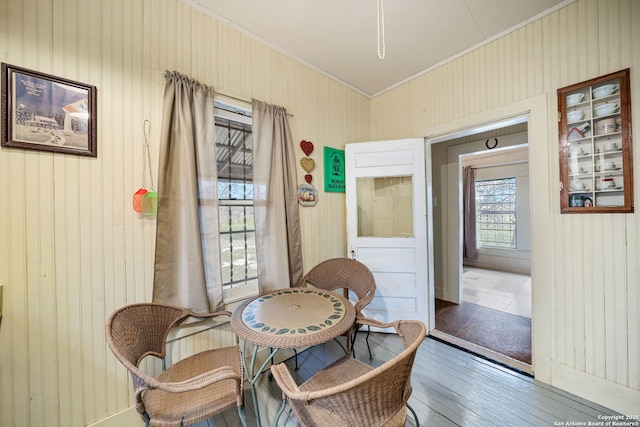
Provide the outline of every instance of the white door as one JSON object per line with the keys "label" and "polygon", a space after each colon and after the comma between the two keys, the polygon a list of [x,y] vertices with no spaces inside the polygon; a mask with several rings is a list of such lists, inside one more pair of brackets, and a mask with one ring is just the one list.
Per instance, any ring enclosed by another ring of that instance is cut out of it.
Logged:
{"label": "white door", "polygon": [[377,288],[374,299],[364,310],[364,315],[386,323],[401,319],[414,319],[423,321],[429,329],[429,291],[433,286],[429,267],[432,263],[428,256],[427,195],[425,180],[425,144],[422,138],[416,139],[382,141],[347,144],[345,148],[346,178],[347,230],[348,255],[367,265],[375,276]]}

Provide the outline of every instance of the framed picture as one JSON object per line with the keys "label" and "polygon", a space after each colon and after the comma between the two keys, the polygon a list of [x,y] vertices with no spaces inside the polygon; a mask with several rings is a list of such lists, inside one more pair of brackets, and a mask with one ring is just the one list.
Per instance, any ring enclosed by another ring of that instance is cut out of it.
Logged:
{"label": "framed picture", "polygon": [[93,86],[2,63],[1,67],[2,103],[2,146],[81,155],[97,157],[97,117],[96,113],[97,89]]}

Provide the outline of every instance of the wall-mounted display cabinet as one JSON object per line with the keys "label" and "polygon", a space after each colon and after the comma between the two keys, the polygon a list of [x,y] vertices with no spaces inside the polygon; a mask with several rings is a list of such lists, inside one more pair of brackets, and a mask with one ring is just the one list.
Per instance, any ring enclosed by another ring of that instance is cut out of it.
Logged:
{"label": "wall-mounted display cabinet", "polygon": [[629,68],[587,81],[558,89],[558,104],[561,193],[561,213],[633,213],[633,186],[631,124],[631,108],[629,74]]}

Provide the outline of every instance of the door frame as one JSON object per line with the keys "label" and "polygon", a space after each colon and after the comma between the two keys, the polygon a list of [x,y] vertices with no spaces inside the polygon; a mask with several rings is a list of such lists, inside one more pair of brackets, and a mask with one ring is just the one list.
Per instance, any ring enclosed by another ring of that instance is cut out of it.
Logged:
{"label": "door frame", "polygon": [[[551,225],[552,187],[550,174],[553,169],[550,163],[551,154],[549,141],[553,139],[549,132],[550,119],[547,95],[543,94],[525,100],[427,128],[418,134],[425,136],[427,161],[427,190],[431,190],[433,183],[431,159],[431,145],[451,138],[465,136],[474,130],[481,132],[488,130],[496,123],[525,116],[528,118],[529,167],[531,179],[530,202],[532,207],[531,230],[532,334],[532,368],[535,377],[548,384],[551,380],[551,344],[552,316],[545,315],[552,303],[551,297],[554,263],[551,251],[545,251],[545,235],[544,231]],[[427,206],[428,230],[433,231],[433,206],[430,195]],[[435,324],[435,310],[430,310],[429,332],[433,331]],[[433,240],[428,242],[428,253],[433,253]],[[434,304],[434,294],[431,292],[429,304]],[[429,270],[432,274],[434,265],[430,265]]]}

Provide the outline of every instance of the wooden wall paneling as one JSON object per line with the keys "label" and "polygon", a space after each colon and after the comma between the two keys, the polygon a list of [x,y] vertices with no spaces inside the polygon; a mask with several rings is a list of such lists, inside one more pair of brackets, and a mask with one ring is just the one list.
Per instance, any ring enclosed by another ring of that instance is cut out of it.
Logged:
{"label": "wooden wall paneling", "polygon": [[604,253],[609,255],[604,257],[601,262],[603,271],[603,299],[601,300],[602,310],[601,320],[604,324],[604,334],[600,343],[606,349],[603,355],[605,364],[605,376],[608,380],[615,381],[615,366],[612,359],[615,347],[616,310],[614,282],[615,277],[614,272],[617,266],[611,255],[615,252],[614,229],[611,218],[605,225],[602,245],[604,249]]}
{"label": "wooden wall paneling", "polygon": [[605,370],[606,358],[605,360],[606,346],[604,345],[605,337],[605,317],[604,304],[605,298],[604,289],[606,277],[605,277],[603,265],[606,260],[607,249],[605,245],[601,243],[605,241],[607,234],[605,227],[606,221],[601,217],[597,219],[598,224],[590,231],[593,233],[599,233],[598,245],[594,248],[594,259],[597,255],[597,261],[594,265],[593,273],[594,281],[594,293],[592,314],[593,322],[594,337],[593,348],[589,349],[594,356],[595,375],[602,378],[606,376]]}
{"label": "wooden wall paneling", "polygon": [[[51,230],[72,230],[76,228],[78,223],[77,210],[79,200],[77,196],[78,179],[73,179],[77,176],[78,162],[70,162],[66,165],[63,156],[54,156],[53,182],[59,183],[54,193],[51,207],[53,211],[54,223]],[[69,285],[77,281],[70,281],[70,266],[78,256],[61,255],[73,253],[77,254],[77,243],[70,233],[59,233],[55,234],[53,253],[58,254],[53,273],[54,275],[55,293],[49,303],[54,307],[71,306]],[[71,367],[69,363],[69,346],[70,342],[69,319],[73,314],[68,311],[62,311],[56,310],[54,323],[52,325],[58,333],[57,348],[51,359],[62,361],[54,369],[59,380],[59,387],[70,390]],[[70,402],[60,402],[57,411],[61,420],[70,420]],[[70,194],[76,195],[75,200],[67,196]],[[66,178],[70,176],[74,177],[70,180]]]}
{"label": "wooden wall paneling", "polygon": [[[631,314],[629,320],[628,346],[630,350],[629,369],[630,387],[640,391],[640,331],[640,284],[640,276],[637,269],[630,268],[628,277],[629,289],[629,310]],[[630,267],[634,262],[640,258],[640,226],[638,218],[634,214],[633,219],[629,219],[630,224],[627,230],[631,242],[627,247],[627,255]],[[640,56],[637,52],[637,48],[629,49],[630,61],[632,73],[635,77],[631,89],[633,101],[640,99],[640,86],[637,78],[640,67]],[[630,10],[624,14],[628,15],[631,23],[640,22],[640,8],[633,0],[624,3]],[[629,31],[631,45],[635,47],[635,41],[640,40],[640,26],[631,24]],[[635,182],[638,183],[638,170],[640,170],[640,159],[637,149],[634,160]],[[637,121],[639,108],[637,100],[632,110],[632,115]],[[635,134],[636,142],[639,137],[636,130]],[[638,196],[638,187],[636,183],[636,196]]]}
{"label": "wooden wall paneling", "polygon": [[[629,268],[627,281],[628,285],[627,304],[627,313],[629,329],[635,329],[640,330],[640,290],[632,284],[640,282],[640,277],[637,269]],[[627,345],[629,353],[627,362],[628,366],[629,387],[636,389],[640,389],[640,340],[637,335],[627,337]],[[628,240],[632,243],[627,246],[626,257],[626,261],[629,266],[634,265],[640,257],[638,243],[640,240],[640,229],[636,221],[629,219],[627,226],[627,231],[632,238]]]}
{"label": "wooden wall paneling", "polygon": [[628,374],[628,362],[629,352],[627,335],[630,327],[628,323],[627,312],[626,308],[629,303],[627,292],[629,286],[628,277],[628,272],[631,266],[627,264],[626,254],[627,246],[625,237],[629,215],[615,215],[613,219],[613,232],[609,238],[613,238],[614,242],[614,246],[612,254],[614,268],[611,279],[607,282],[612,283],[611,288],[613,292],[612,310],[606,312],[607,318],[614,321],[614,352],[609,348],[608,354],[612,363],[615,367],[614,382],[628,387],[630,380]]}
{"label": "wooden wall paneling", "polygon": [[619,69],[623,69],[625,64],[630,64],[632,61],[632,48],[631,43],[632,37],[632,29],[634,25],[633,17],[631,5],[631,1],[624,1],[620,2],[618,29],[619,32],[618,37],[618,49],[620,57],[620,61]]}
{"label": "wooden wall paneling", "polygon": [[531,97],[542,92],[544,77],[543,69],[544,65],[542,48],[543,49],[541,41],[542,39],[542,22],[538,20],[525,27],[527,38],[527,63],[528,69],[526,83],[528,87],[527,97]]}

